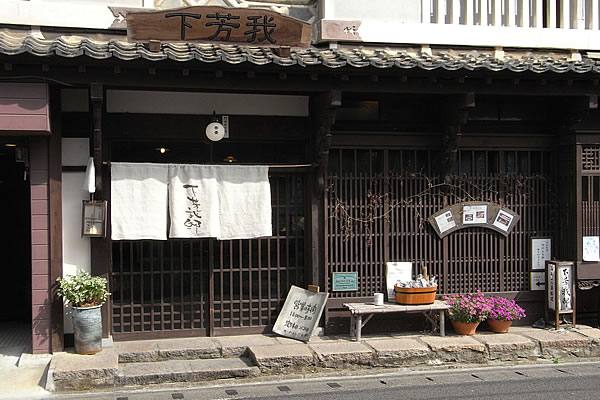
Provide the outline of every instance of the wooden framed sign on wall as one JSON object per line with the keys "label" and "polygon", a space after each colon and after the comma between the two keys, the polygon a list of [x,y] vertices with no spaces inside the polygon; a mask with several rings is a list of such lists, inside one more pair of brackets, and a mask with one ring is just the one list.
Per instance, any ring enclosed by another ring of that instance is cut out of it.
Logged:
{"label": "wooden framed sign on wall", "polygon": [[311,41],[312,33],[312,27],[309,23],[281,14],[269,10],[249,8],[230,8],[214,6],[194,6],[184,8],[154,11],[139,11],[127,13],[127,20],[128,40],[134,41],[148,42],[152,41],[163,42],[210,42],[217,43],[270,46],[308,47]]}
{"label": "wooden framed sign on wall", "polygon": [[494,230],[507,237],[521,217],[513,211],[497,203],[487,202],[472,201],[454,204],[439,210],[427,219],[440,238],[442,238],[456,230],[473,227],[482,227]]}

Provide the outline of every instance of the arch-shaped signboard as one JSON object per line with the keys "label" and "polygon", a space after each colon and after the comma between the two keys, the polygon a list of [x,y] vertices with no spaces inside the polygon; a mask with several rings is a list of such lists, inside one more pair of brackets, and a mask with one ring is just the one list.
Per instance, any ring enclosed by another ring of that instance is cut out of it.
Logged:
{"label": "arch-shaped signboard", "polygon": [[510,233],[520,218],[520,216],[513,211],[496,203],[488,202],[478,202],[474,201],[454,204],[439,211],[430,216],[428,220],[438,235],[442,238],[455,231],[460,229],[472,227],[485,227],[496,231],[506,236]]}

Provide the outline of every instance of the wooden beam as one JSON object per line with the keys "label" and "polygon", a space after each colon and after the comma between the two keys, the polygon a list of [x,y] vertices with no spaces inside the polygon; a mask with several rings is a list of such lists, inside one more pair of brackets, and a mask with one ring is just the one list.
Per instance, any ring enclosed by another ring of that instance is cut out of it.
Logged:
{"label": "wooden beam", "polygon": [[[313,75],[305,73],[291,75],[288,71],[288,77],[284,85],[277,79],[278,71],[257,75],[256,79],[247,79],[247,70],[233,71],[227,70],[227,90],[256,91],[274,93],[296,92],[301,93],[323,93],[334,87],[345,92],[362,93],[425,94],[453,94],[467,92],[496,95],[551,96],[580,96],[586,94],[600,94],[600,85],[594,87],[591,74],[587,79],[580,79],[570,87],[557,80],[548,80],[546,85],[539,85],[540,76],[527,74],[527,80],[524,72],[519,85],[506,84],[512,74],[496,74],[492,77],[481,74],[470,75],[463,85],[449,79],[441,79],[436,83],[428,82],[426,75],[394,74],[378,73],[380,80],[378,85],[374,85],[369,79],[369,74],[346,81],[339,80],[332,71],[328,74],[317,73]],[[125,89],[140,89],[199,90],[204,91],[223,90],[223,83],[213,78],[224,78],[224,70],[215,71],[202,69],[189,70],[195,79],[183,77],[180,70],[169,71],[165,70],[160,79],[149,82],[143,68],[123,68],[119,75],[113,73],[114,65],[103,68],[92,67],[88,64],[88,74],[72,74],[72,66],[64,68],[52,65],[52,70],[45,77],[74,85],[89,85],[92,78],[111,86],[119,86]],[[26,66],[13,64],[13,70],[4,72],[6,78],[39,73],[39,66],[30,65]],[[454,76],[440,71],[439,78],[446,78]]]}

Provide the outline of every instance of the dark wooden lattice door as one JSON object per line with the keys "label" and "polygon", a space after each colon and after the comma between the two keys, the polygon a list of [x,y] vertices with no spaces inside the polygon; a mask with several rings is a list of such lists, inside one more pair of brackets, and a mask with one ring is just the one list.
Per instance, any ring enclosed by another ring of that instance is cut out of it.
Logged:
{"label": "dark wooden lattice door", "polygon": [[170,239],[166,241],[112,241],[111,283],[112,299],[112,331],[115,338],[193,336],[261,332],[269,329],[274,323],[290,285],[305,286],[305,231],[304,176],[297,174],[273,174],[271,178],[273,236],[259,239],[220,241],[213,239]]}

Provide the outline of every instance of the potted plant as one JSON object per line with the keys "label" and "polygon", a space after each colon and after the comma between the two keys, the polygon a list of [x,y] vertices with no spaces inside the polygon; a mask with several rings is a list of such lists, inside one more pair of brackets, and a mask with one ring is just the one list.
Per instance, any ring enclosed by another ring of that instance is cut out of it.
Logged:
{"label": "potted plant", "polygon": [[80,270],[77,275],[68,275],[64,278],[56,278],[59,285],[57,294],[65,299],[67,303],[72,304],[72,316],[75,344],[75,351],[79,354],[94,354],[102,350],[102,331],[101,306],[107,299],[110,294],[107,290],[107,279],[97,276],[92,276],[88,273]]}
{"label": "potted plant", "polygon": [[500,296],[493,296],[488,299],[490,306],[490,310],[488,318],[488,325],[493,332],[500,333],[507,333],[513,321],[522,318],[526,316],[524,309],[519,306],[514,300],[510,300]]}
{"label": "potted plant", "polygon": [[478,325],[487,318],[490,312],[490,306],[489,299],[485,298],[483,294],[479,291],[475,293],[459,294],[444,296],[444,299],[450,307],[447,311],[450,321],[453,326],[456,333],[463,335],[473,335]]}

